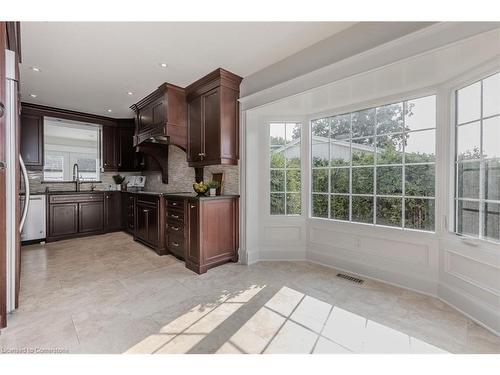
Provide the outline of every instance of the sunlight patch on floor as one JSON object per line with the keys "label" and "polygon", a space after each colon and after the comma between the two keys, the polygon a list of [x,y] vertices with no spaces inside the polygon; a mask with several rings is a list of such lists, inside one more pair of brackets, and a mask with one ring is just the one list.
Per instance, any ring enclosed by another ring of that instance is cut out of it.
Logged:
{"label": "sunlight patch on floor", "polygon": [[143,340],[126,351],[127,354],[181,354],[186,353],[206,337],[221,324],[249,301],[266,286],[252,286],[247,289],[239,292],[233,295],[227,294],[222,295],[215,304],[203,305],[198,305],[160,329],[159,333],[147,337]]}
{"label": "sunlight patch on floor", "polygon": [[297,353],[420,353],[424,354],[448,352],[404,333],[343,309],[336,307],[287,287],[283,287],[224,344],[216,352],[220,354]]}

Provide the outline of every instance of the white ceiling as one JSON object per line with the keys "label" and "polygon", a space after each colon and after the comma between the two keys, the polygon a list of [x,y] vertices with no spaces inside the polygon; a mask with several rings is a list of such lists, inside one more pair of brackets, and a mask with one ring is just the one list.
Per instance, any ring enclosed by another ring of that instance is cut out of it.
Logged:
{"label": "white ceiling", "polygon": [[[239,75],[245,77],[285,58],[321,40],[352,26],[353,22],[274,22],[205,23],[155,22],[143,23],[107,22],[103,23],[89,22],[66,23],[56,22],[22,22],[21,27],[22,44],[21,95],[23,101],[119,118],[131,116],[130,105],[136,102],[165,82],[172,83],[184,87],[218,67],[222,67]],[[30,67],[39,67],[41,72],[32,71]],[[169,65],[166,69],[159,66],[163,62]],[[37,94],[35,99],[29,94]]]}

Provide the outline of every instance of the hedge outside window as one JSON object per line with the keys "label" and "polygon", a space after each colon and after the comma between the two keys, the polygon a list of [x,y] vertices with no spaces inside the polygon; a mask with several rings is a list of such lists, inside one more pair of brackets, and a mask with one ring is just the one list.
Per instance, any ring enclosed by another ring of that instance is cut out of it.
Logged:
{"label": "hedge outside window", "polygon": [[434,95],[406,101],[320,119],[313,120],[311,126],[312,181],[311,214],[314,217],[430,231],[434,231],[435,158],[436,97]]}
{"label": "hedge outside window", "polygon": [[456,155],[455,162],[456,166],[455,193],[455,233],[496,241],[500,241],[500,72],[456,91]]}
{"label": "hedge outside window", "polygon": [[270,215],[301,215],[301,124],[297,123],[270,123]]}

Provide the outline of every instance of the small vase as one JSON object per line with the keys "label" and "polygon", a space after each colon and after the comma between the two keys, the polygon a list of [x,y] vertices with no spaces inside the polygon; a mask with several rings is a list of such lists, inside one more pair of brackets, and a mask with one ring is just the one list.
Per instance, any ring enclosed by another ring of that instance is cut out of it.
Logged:
{"label": "small vase", "polygon": [[211,197],[216,196],[216,190],[215,188],[211,188],[209,189],[210,195]]}

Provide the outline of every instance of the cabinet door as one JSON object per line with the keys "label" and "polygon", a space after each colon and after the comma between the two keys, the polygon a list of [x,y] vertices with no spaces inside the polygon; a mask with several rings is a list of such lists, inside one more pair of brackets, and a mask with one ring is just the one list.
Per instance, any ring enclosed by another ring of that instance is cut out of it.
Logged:
{"label": "cabinet door", "polygon": [[148,242],[149,222],[149,212],[151,208],[149,205],[139,202],[136,203],[135,218],[135,236],[140,239],[144,241]]}
{"label": "cabinet door", "polygon": [[117,146],[116,148],[117,140],[117,128],[110,126],[103,126],[102,135],[102,145],[103,165],[104,171],[115,171],[118,169],[117,164]]}
{"label": "cabinet door", "polygon": [[217,163],[220,158],[220,102],[219,89],[217,88],[208,92],[202,96],[203,103],[202,110],[202,143],[203,163],[209,163],[213,161]]}
{"label": "cabinet door", "polygon": [[159,225],[158,216],[158,208],[156,207],[151,207],[148,212],[148,214],[147,241],[149,243],[153,246],[158,246],[159,242],[159,232],[158,223]]}
{"label": "cabinet door", "polygon": [[44,160],[43,159],[43,117],[38,115],[22,114],[21,117],[20,143],[21,155],[25,164],[28,169],[37,170],[43,169]]}
{"label": "cabinet door", "polygon": [[200,255],[199,226],[199,203],[195,201],[188,201],[187,212],[188,218],[188,222],[187,226],[188,230],[188,245],[186,251],[186,258],[191,262],[198,265],[201,263]]}
{"label": "cabinet door", "polygon": [[134,233],[135,227],[135,197],[132,195],[128,195],[127,202],[127,217],[126,226],[127,230],[131,233]]}
{"label": "cabinet door", "polygon": [[188,162],[195,163],[201,161],[201,154],[202,150],[201,146],[202,130],[202,101],[201,97],[197,97],[188,104]]}
{"label": "cabinet door", "polygon": [[79,218],[78,233],[90,233],[94,232],[98,233],[103,231],[103,202],[86,202],[78,204],[78,210]]}
{"label": "cabinet door", "polygon": [[65,236],[69,235],[73,235],[78,233],[78,203],[65,203],[63,204],[53,204],[49,205],[49,237]]}
{"label": "cabinet door", "polygon": [[121,229],[121,193],[117,192],[110,192],[104,194],[104,221],[105,231],[115,231]]}
{"label": "cabinet door", "polygon": [[164,132],[165,131],[164,127],[166,122],[166,103],[163,97],[161,97],[161,98],[155,101],[151,104],[152,120],[152,127],[156,129],[160,130]]}
{"label": "cabinet door", "polygon": [[133,141],[134,129],[127,127],[117,129],[119,134],[118,141],[118,149],[117,153],[118,157],[117,166],[119,171],[132,171],[136,169],[135,156],[135,150],[133,146]]}

